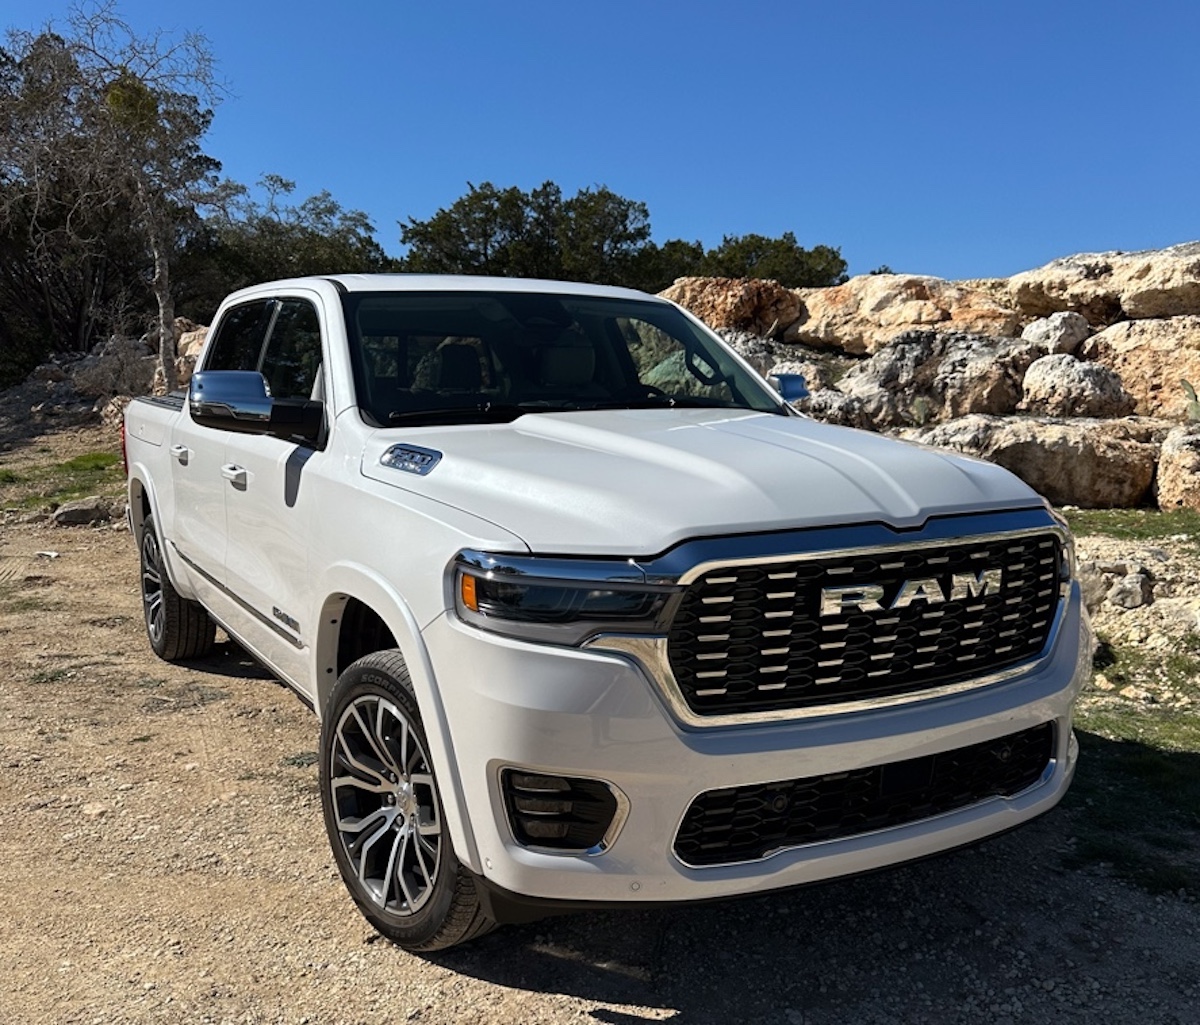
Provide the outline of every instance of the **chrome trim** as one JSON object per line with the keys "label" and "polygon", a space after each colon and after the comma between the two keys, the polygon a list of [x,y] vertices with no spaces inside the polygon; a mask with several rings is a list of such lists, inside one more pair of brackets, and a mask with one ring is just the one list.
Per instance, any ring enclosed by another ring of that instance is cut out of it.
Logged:
{"label": "chrome trim", "polygon": [[[700,872],[708,870],[760,864],[784,854],[801,850],[811,850],[865,837],[876,837],[915,826],[933,823],[998,802],[1010,802],[1023,797],[1049,784],[1057,770],[1059,759],[1057,754],[1060,731],[1058,720],[1049,720],[1053,726],[1052,753],[1045,768],[1039,778],[1025,788],[1012,795],[993,795],[976,802],[909,822],[813,842],[783,846],[772,850],[758,858],[724,862],[713,865],[693,865],[679,857],[675,849],[675,839],[692,804],[709,791],[699,791],[686,804],[672,834],[670,855],[676,862],[690,871]],[[735,786],[756,785],[753,783],[740,783]]]}
{"label": "chrome trim", "polygon": [[206,581],[213,586],[274,633],[298,650],[304,650],[304,642],[290,633],[279,624],[259,611],[201,567],[184,553],[172,542],[168,542],[177,555]]}
{"label": "chrome trim", "polygon": [[[696,713],[689,707],[670,666],[667,635],[641,636],[622,634],[600,634],[586,641],[582,647],[588,650],[610,652],[626,659],[642,670],[662,696],[676,719],[685,725],[698,728],[740,726],[858,712],[940,698],[995,685],[1037,669],[1048,659],[1057,642],[1069,595],[1070,579],[1060,582],[1058,605],[1043,648],[1035,657],[1000,671],[953,683],[891,695],[795,708],[782,708],[756,712],[702,715]],[[839,549],[781,556],[762,556],[745,560],[709,560],[684,573],[679,579],[680,585],[687,586],[706,573],[724,567],[847,557],[909,550],[916,545],[925,548],[982,543],[1045,533],[1056,533],[1065,548],[1070,535],[1051,523],[1040,527],[986,535],[969,535],[934,541],[914,541],[907,544]]]}
{"label": "chrome trim", "polygon": [[[496,767],[495,780],[501,807],[504,830],[509,841],[522,849],[541,854],[576,857],[582,855],[589,857],[597,857],[606,853],[613,847],[627,820],[631,807],[629,799],[620,788],[606,779],[589,775],[579,775],[576,771],[562,772],[557,770],[539,769],[507,763],[503,763]],[[557,775],[569,779],[579,779],[602,784],[611,792],[617,802],[617,808],[610,824],[600,842],[587,849],[551,848],[520,843],[513,832],[506,802],[502,775],[505,770],[525,774]]]}
{"label": "chrome trim", "polygon": [[1003,683],[1017,676],[1036,670],[1049,659],[1065,614],[1065,603],[1061,603],[1042,652],[1034,658],[997,672],[955,683],[892,695],[794,708],[779,708],[765,711],[716,715],[699,715],[690,708],[672,672],[667,651],[668,640],[665,636],[645,637],[630,635],[597,635],[582,646],[588,650],[613,654],[631,663],[643,672],[659,692],[678,721],[688,726],[702,728],[739,726],[804,719],[837,714],[848,714],[941,698]]}
{"label": "chrome trim", "polygon": [[482,573],[550,580],[566,584],[577,583],[630,584],[641,585],[647,582],[644,571],[632,558],[620,560],[579,559],[493,553],[465,549],[458,552],[450,565],[451,571],[464,565]]}
{"label": "chrome trim", "polygon": [[675,582],[682,586],[688,586],[701,576],[715,569],[781,563],[805,562],[817,559],[837,559],[895,552],[907,552],[915,548],[940,548],[960,546],[966,544],[980,544],[1047,533],[1055,534],[1065,549],[1071,542],[1070,533],[1055,523],[1051,522],[1038,526],[981,534],[968,533],[958,534],[952,537],[925,539],[918,535],[908,540],[879,545],[859,546],[811,550],[800,553],[765,555],[739,559],[733,558],[714,558],[697,564],[680,575]]}
{"label": "chrome trim", "polygon": [[408,444],[396,444],[388,448],[380,457],[380,463],[385,466],[405,472],[422,476],[430,473],[443,458],[442,452],[420,446]]}

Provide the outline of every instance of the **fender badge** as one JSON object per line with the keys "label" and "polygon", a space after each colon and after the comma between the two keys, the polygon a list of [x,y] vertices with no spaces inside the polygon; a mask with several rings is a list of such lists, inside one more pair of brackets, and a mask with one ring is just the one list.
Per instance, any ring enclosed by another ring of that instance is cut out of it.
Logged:
{"label": "fender badge", "polygon": [[442,452],[413,445],[400,444],[392,446],[384,452],[380,459],[381,464],[405,472],[426,476],[438,463],[442,457]]}

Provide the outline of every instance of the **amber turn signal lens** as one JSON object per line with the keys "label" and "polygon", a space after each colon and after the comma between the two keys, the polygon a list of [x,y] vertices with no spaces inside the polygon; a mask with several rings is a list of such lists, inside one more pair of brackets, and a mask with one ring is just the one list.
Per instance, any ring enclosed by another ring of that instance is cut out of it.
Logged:
{"label": "amber turn signal lens", "polygon": [[474,612],[478,612],[478,603],[476,593],[476,581],[474,577],[464,572],[461,576],[461,598],[464,606]]}

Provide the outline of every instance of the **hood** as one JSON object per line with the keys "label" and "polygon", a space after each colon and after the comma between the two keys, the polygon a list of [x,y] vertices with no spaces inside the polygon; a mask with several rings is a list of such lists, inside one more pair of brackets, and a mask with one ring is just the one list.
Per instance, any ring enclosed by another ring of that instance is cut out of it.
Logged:
{"label": "hood", "polygon": [[[374,431],[363,452],[364,475],[483,517],[524,539],[533,553],[649,557],[690,538],[870,522],[911,529],[933,516],[1035,506],[1041,503],[1033,491],[1001,467],[869,433],[828,425],[804,418],[741,411],[654,409],[529,414],[505,425],[463,425]],[[424,476],[381,465],[380,456],[395,444],[411,444],[441,452],[442,459]]]}

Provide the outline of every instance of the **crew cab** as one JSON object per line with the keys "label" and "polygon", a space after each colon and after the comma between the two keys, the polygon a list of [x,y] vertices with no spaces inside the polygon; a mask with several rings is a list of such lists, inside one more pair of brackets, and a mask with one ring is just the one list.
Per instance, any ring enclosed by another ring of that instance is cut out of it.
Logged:
{"label": "crew cab", "polygon": [[221,304],[187,394],[135,400],[125,413],[129,500],[150,646],[167,661],[207,653],[218,625],[300,695],[320,720],[319,788],[332,852],[351,897],[377,930],[409,950],[443,949],[504,923],[562,910],[693,901],[761,893],[899,863],[980,840],[1045,813],[1065,794],[1077,761],[1071,706],[1090,669],[1092,644],[1065,524],[1039,496],[1001,467],[802,417],[787,400],[802,393],[799,379],[764,380],[698,320],[673,303],[630,290],[558,282],[408,275],[345,276],[278,281],[239,291]]}

